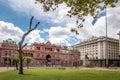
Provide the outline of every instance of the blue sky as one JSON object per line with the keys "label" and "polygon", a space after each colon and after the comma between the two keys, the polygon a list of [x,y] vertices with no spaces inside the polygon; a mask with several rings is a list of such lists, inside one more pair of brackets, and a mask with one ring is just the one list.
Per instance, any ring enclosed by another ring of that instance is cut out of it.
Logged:
{"label": "blue sky", "polygon": [[[76,35],[70,32],[71,27],[75,27],[75,17],[71,19],[65,15],[70,8],[66,7],[66,5],[64,4],[60,5],[54,12],[52,11],[45,13],[47,12],[43,12],[41,5],[37,4],[34,4],[35,1],[33,0],[0,0],[0,41],[1,43],[3,39],[4,40],[8,38],[11,38],[17,42],[19,41],[21,36],[27,29],[29,25],[29,20],[32,16],[36,17],[34,19],[33,25],[34,24],[38,21],[42,22],[41,23],[36,30],[31,33],[26,39],[25,42],[30,43],[30,44],[36,42],[45,42],[49,40],[51,43],[56,44],[62,45],[66,45],[68,46],[73,45],[91,37],[92,36],[104,36],[105,34],[105,16],[100,17],[94,25],[92,25],[93,18],[91,16],[87,16],[84,25],[85,25],[84,28],[83,28],[79,30],[80,34],[81,35]],[[120,20],[120,18],[118,18],[119,12],[120,6],[115,7],[117,8],[108,8],[108,25],[110,26],[109,29],[109,36],[114,38],[118,38],[116,34],[120,31],[119,25],[120,25],[120,23],[118,23]],[[110,20],[114,18],[114,21],[112,21]],[[115,12],[117,13],[113,13],[113,11]],[[112,22],[112,26],[110,23]],[[119,6],[119,3],[118,4]]]}

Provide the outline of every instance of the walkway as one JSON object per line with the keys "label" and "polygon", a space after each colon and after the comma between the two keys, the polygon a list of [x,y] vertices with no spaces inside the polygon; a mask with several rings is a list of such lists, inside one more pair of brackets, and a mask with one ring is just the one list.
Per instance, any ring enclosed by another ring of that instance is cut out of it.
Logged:
{"label": "walkway", "polygon": [[[66,71],[67,70],[120,70],[120,67],[111,67],[107,68],[101,67],[91,67],[93,68],[87,67],[64,67]],[[56,67],[30,67],[30,69],[59,69]],[[0,72],[6,71],[9,70],[15,70],[15,67],[7,67],[9,68],[5,67],[0,67]],[[27,69],[27,67],[24,67],[24,69]]]}
{"label": "walkway", "polygon": [[1,72],[9,70],[14,70],[16,68],[12,67],[0,67],[0,72]]}

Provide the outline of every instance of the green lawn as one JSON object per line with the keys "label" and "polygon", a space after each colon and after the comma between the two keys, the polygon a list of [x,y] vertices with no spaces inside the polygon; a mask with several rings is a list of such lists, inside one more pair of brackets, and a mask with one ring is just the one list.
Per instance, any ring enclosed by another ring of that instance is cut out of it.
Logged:
{"label": "green lawn", "polygon": [[24,70],[24,75],[20,75],[16,74],[19,72],[15,70],[13,70],[2,72],[0,72],[0,80],[120,80],[120,70],[66,70],[48,69],[45,70],[41,69],[43,70],[37,69],[27,69],[29,70]]}

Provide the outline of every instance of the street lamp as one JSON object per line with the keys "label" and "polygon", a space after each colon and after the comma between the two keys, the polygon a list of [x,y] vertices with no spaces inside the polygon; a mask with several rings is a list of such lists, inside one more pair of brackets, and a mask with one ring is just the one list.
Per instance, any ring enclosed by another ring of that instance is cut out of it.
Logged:
{"label": "street lamp", "polygon": [[106,49],[105,51],[106,55],[105,53],[106,57],[106,67],[108,67],[108,47],[107,34],[107,5],[105,5],[105,11],[106,17],[105,15],[106,25],[105,23],[106,29]]}

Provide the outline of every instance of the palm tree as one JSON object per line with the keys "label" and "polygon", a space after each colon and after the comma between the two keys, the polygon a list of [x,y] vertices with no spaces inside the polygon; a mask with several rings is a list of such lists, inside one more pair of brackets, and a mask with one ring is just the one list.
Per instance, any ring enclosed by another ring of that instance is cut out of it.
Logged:
{"label": "palm tree", "polygon": [[29,64],[32,60],[32,58],[30,57],[25,57],[25,60],[27,65],[27,69],[29,69]]}
{"label": "palm tree", "polygon": [[18,66],[19,58],[19,53],[16,51],[17,52],[13,53],[11,59],[12,57],[12,60],[15,64],[16,70],[18,70]]}

